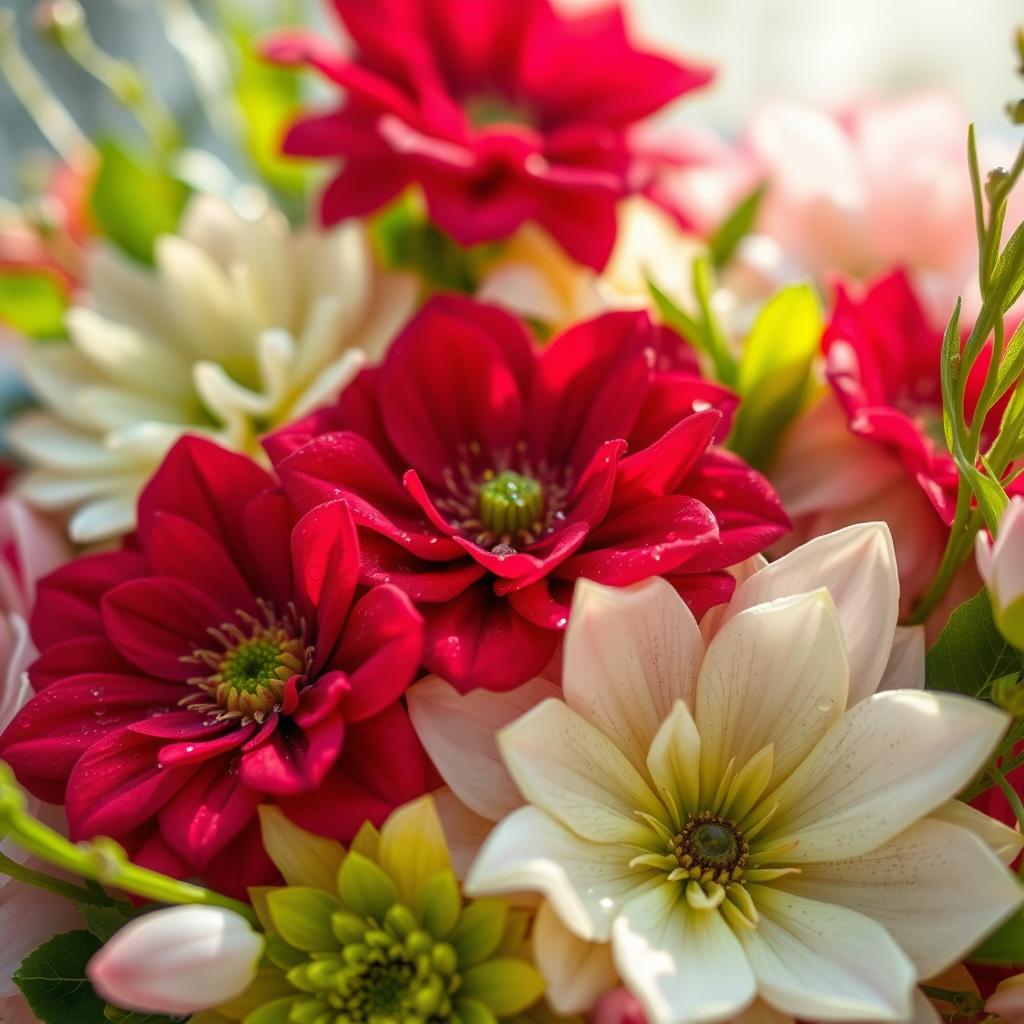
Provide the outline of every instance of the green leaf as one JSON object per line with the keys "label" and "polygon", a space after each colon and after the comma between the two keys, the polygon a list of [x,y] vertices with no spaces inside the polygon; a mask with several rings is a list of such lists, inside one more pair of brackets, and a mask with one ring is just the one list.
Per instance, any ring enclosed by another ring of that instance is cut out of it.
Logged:
{"label": "green leaf", "polygon": [[334,935],[331,923],[332,914],[339,910],[339,904],[334,897],[319,889],[303,887],[288,887],[271,891],[267,896],[267,904],[274,930],[291,946],[307,952],[326,952],[340,949],[341,945]]}
{"label": "green leaf", "polygon": [[398,901],[398,892],[393,882],[378,865],[355,851],[350,850],[339,872],[338,889],[346,908],[361,917],[381,921],[389,908]]}
{"label": "green leaf", "polygon": [[138,912],[129,903],[119,901],[110,906],[101,906],[93,904],[81,903],[75,904],[82,917],[88,931],[102,942],[106,942],[126,924],[138,916]]}
{"label": "green leaf", "polygon": [[763,467],[769,462],[784,431],[800,411],[810,386],[813,360],[819,348],[823,325],[819,300],[809,285],[795,285],[783,289],[768,302],[759,315],[745,344],[738,374],[738,389],[741,399],[729,447],[755,466]]}
{"label": "green leaf", "polygon": [[1024,222],[1015,229],[1005,247],[997,259],[994,267],[991,286],[993,294],[1000,297],[1000,312],[1004,312],[1013,306],[1024,290]]}
{"label": "green leaf", "polygon": [[62,337],[65,333],[64,324],[64,314],[67,307],[67,296],[60,284],[51,276],[42,271],[6,269],[0,275],[0,321],[9,325],[21,334],[31,338],[42,339]]}
{"label": "green leaf", "polygon": [[940,355],[940,379],[943,404],[943,428],[947,449],[952,453],[958,445],[959,430],[964,412],[956,407],[957,382],[960,370],[961,360],[959,333],[959,324],[962,301],[958,298],[952,315],[945,328]]}
{"label": "green leaf", "polygon": [[490,960],[472,967],[462,972],[463,984],[459,994],[463,997],[481,1002],[498,1016],[508,1016],[521,1012],[539,999],[545,987],[543,978],[535,968],[523,960],[504,958]]}
{"label": "green leaf", "polygon": [[1018,910],[968,957],[973,962],[977,962],[991,965],[1020,966],[1024,961],[1024,911]]}
{"label": "green leaf", "polygon": [[501,942],[505,932],[508,915],[508,906],[504,900],[487,898],[474,900],[465,908],[455,929],[448,939],[458,954],[460,965],[465,967],[482,961],[493,954]]}
{"label": "green leaf", "polygon": [[756,221],[767,187],[762,184],[744,197],[728,215],[715,231],[709,242],[709,250],[714,268],[719,269],[728,264],[740,242],[750,233]]}
{"label": "green leaf", "polygon": [[29,954],[12,978],[27,1000],[33,1012],[42,1024],[107,1024],[104,1012],[105,1004],[94,992],[85,972],[87,963],[101,947],[101,941],[86,930],[63,933],[56,936]]}
{"label": "green leaf", "polygon": [[985,590],[956,609],[926,657],[926,688],[982,698],[986,697],[993,682],[1001,677],[1022,672],[1021,654],[1004,639],[995,624],[990,599]]}
{"label": "green leaf", "polygon": [[100,166],[91,195],[92,213],[103,234],[136,259],[146,263],[152,263],[154,243],[158,236],[175,230],[188,195],[188,187],[155,165],[129,153],[116,142],[108,140],[99,143]]}

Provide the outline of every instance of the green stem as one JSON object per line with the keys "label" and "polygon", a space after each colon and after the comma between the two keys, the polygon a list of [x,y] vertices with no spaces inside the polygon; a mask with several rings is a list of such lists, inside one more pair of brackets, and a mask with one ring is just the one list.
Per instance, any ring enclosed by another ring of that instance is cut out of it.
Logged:
{"label": "green stem", "polygon": [[996,769],[990,773],[995,783],[1003,793],[1017,819],[1020,828],[1024,829],[1024,804],[1001,770]]}
{"label": "green stem", "polygon": [[7,834],[22,848],[50,864],[86,879],[130,893],[141,898],[164,904],[197,904],[222,907],[236,912],[255,925],[259,922],[250,906],[190,882],[181,881],[131,863],[122,848],[110,838],[100,837],[84,843],[74,844],[27,813],[24,796],[7,765],[0,763],[0,834]]}
{"label": "green stem", "polygon": [[109,905],[111,900],[92,891],[27,867],[0,853],[0,873],[22,882],[62,895],[76,902],[98,905]]}

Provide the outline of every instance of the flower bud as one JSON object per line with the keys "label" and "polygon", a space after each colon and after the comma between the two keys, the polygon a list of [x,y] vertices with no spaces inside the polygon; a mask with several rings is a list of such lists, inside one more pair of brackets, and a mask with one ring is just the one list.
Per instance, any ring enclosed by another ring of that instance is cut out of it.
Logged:
{"label": "flower bud", "polygon": [[978,569],[988,589],[997,626],[1005,638],[1018,648],[1024,648],[1024,499],[1014,497],[1002,515],[995,541],[984,532],[978,534],[976,550]]}
{"label": "flower bud", "polygon": [[1024,974],[1017,974],[1000,982],[985,1004],[984,1009],[987,1014],[998,1016],[1009,1024],[1024,1024]]}
{"label": "flower bud", "polygon": [[91,960],[86,971],[98,995],[119,1007],[146,1013],[181,1014],[207,1009],[239,996],[253,980],[263,951],[264,941],[239,914],[220,908],[196,906],[178,906],[146,914],[121,929]]}
{"label": "flower bud", "polygon": [[590,1024],[647,1024],[647,1018],[639,1001],[626,988],[618,987],[604,994],[598,1001],[590,1015]]}

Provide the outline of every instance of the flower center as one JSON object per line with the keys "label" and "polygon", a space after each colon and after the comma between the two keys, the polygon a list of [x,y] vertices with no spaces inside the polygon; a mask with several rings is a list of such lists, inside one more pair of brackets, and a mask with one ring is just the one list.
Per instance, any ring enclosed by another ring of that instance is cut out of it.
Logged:
{"label": "flower center", "polygon": [[417,926],[411,911],[398,903],[389,910],[382,925],[341,912],[335,933],[352,937],[337,954],[317,954],[313,960],[290,969],[287,976],[290,983],[304,995],[293,1007],[290,1020],[382,1024],[403,1024],[408,1021],[441,1022],[450,1020],[453,1011],[452,996],[461,985],[457,955],[451,945],[438,941]]}
{"label": "flower center", "polygon": [[518,106],[497,95],[485,94],[470,98],[464,105],[465,114],[473,128],[480,130],[499,124],[529,125],[533,122],[529,111],[524,107]]}
{"label": "flower center", "polygon": [[511,470],[504,470],[497,474],[489,470],[484,473],[479,493],[479,518],[485,530],[498,538],[520,539],[526,534],[537,536],[543,528],[541,520],[544,511],[545,499],[543,488],[537,480]]}
{"label": "flower center", "polygon": [[680,833],[673,837],[671,847],[679,867],[689,878],[700,881],[714,881],[722,884],[741,879],[750,848],[741,831],[728,819],[704,812],[688,818]]}
{"label": "flower center", "polygon": [[208,668],[210,673],[190,678],[188,682],[202,692],[190,695],[180,702],[191,709],[212,715],[218,720],[239,720],[241,724],[264,721],[267,716],[280,708],[288,680],[309,670],[311,651],[305,644],[306,629],[293,606],[285,616],[279,616],[269,604],[260,601],[263,622],[240,610],[236,612],[238,622],[226,623],[207,631],[216,643],[209,649],[198,649],[182,660]]}

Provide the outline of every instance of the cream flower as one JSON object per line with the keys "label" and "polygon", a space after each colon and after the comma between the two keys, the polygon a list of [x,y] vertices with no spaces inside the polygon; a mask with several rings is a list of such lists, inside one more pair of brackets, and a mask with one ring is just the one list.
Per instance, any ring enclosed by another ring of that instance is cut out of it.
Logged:
{"label": "cream flower", "polygon": [[[957,960],[1021,902],[1020,889],[990,845],[996,824],[951,799],[987,759],[1005,730],[1006,717],[991,707],[959,697],[883,687],[920,685],[921,633],[895,633],[898,592],[891,541],[884,526],[871,523],[819,539],[743,579],[728,607],[705,622],[705,637],[669,584],[657,579],[623,591],[587,583],[579,587],[566,639],[562,701],[547,698],[499,732],[500,753],[527,805],[510,812],[491,833],[467,877],[473,892],[540,892],[568,931],[593,944],[608,942],[618,972],[654,1022],[725,1020],[741,1013],[758,998],[779,1013],[817,1020],[902,1020],[911,1017],[914,985]],[[437,707],[442,684],[435,679],[409,692],[415,725],[444,777],[460,797],[486,746],[470,726],[461,735],[462,765],[437,757],[438,737],[452,728]],[[998,842],[1018,851],[1018,836],[1000,828]],[[562,941],[562,965],[571,966],[570,943]]]}
{"label": "cream flower", "polygon": [[411,278],[377,274],[363,229],[351,223],[325,234],[291,234],[283,216],[272,208],[246,218],[216,196],[198,195],[189,205],[179,234],[158,239],[153,272],[102,250],[91,260],[90,305],[73,308],[67,318],[71,344],[33,345],[25,358],[25,376],[47,410],[27,414],[10,429],[11,443],[33,468],[21,481],[21,491],[33,504],[46,509],[75,508],[69,531],[74,541],[91,542],[122,534],[134,526],[136,496],[173,442],[185,432],[208,434],[226,446],[258,455],[259,435],[332,399],[368,358],[376,359],[415,305],[416,283]]}

